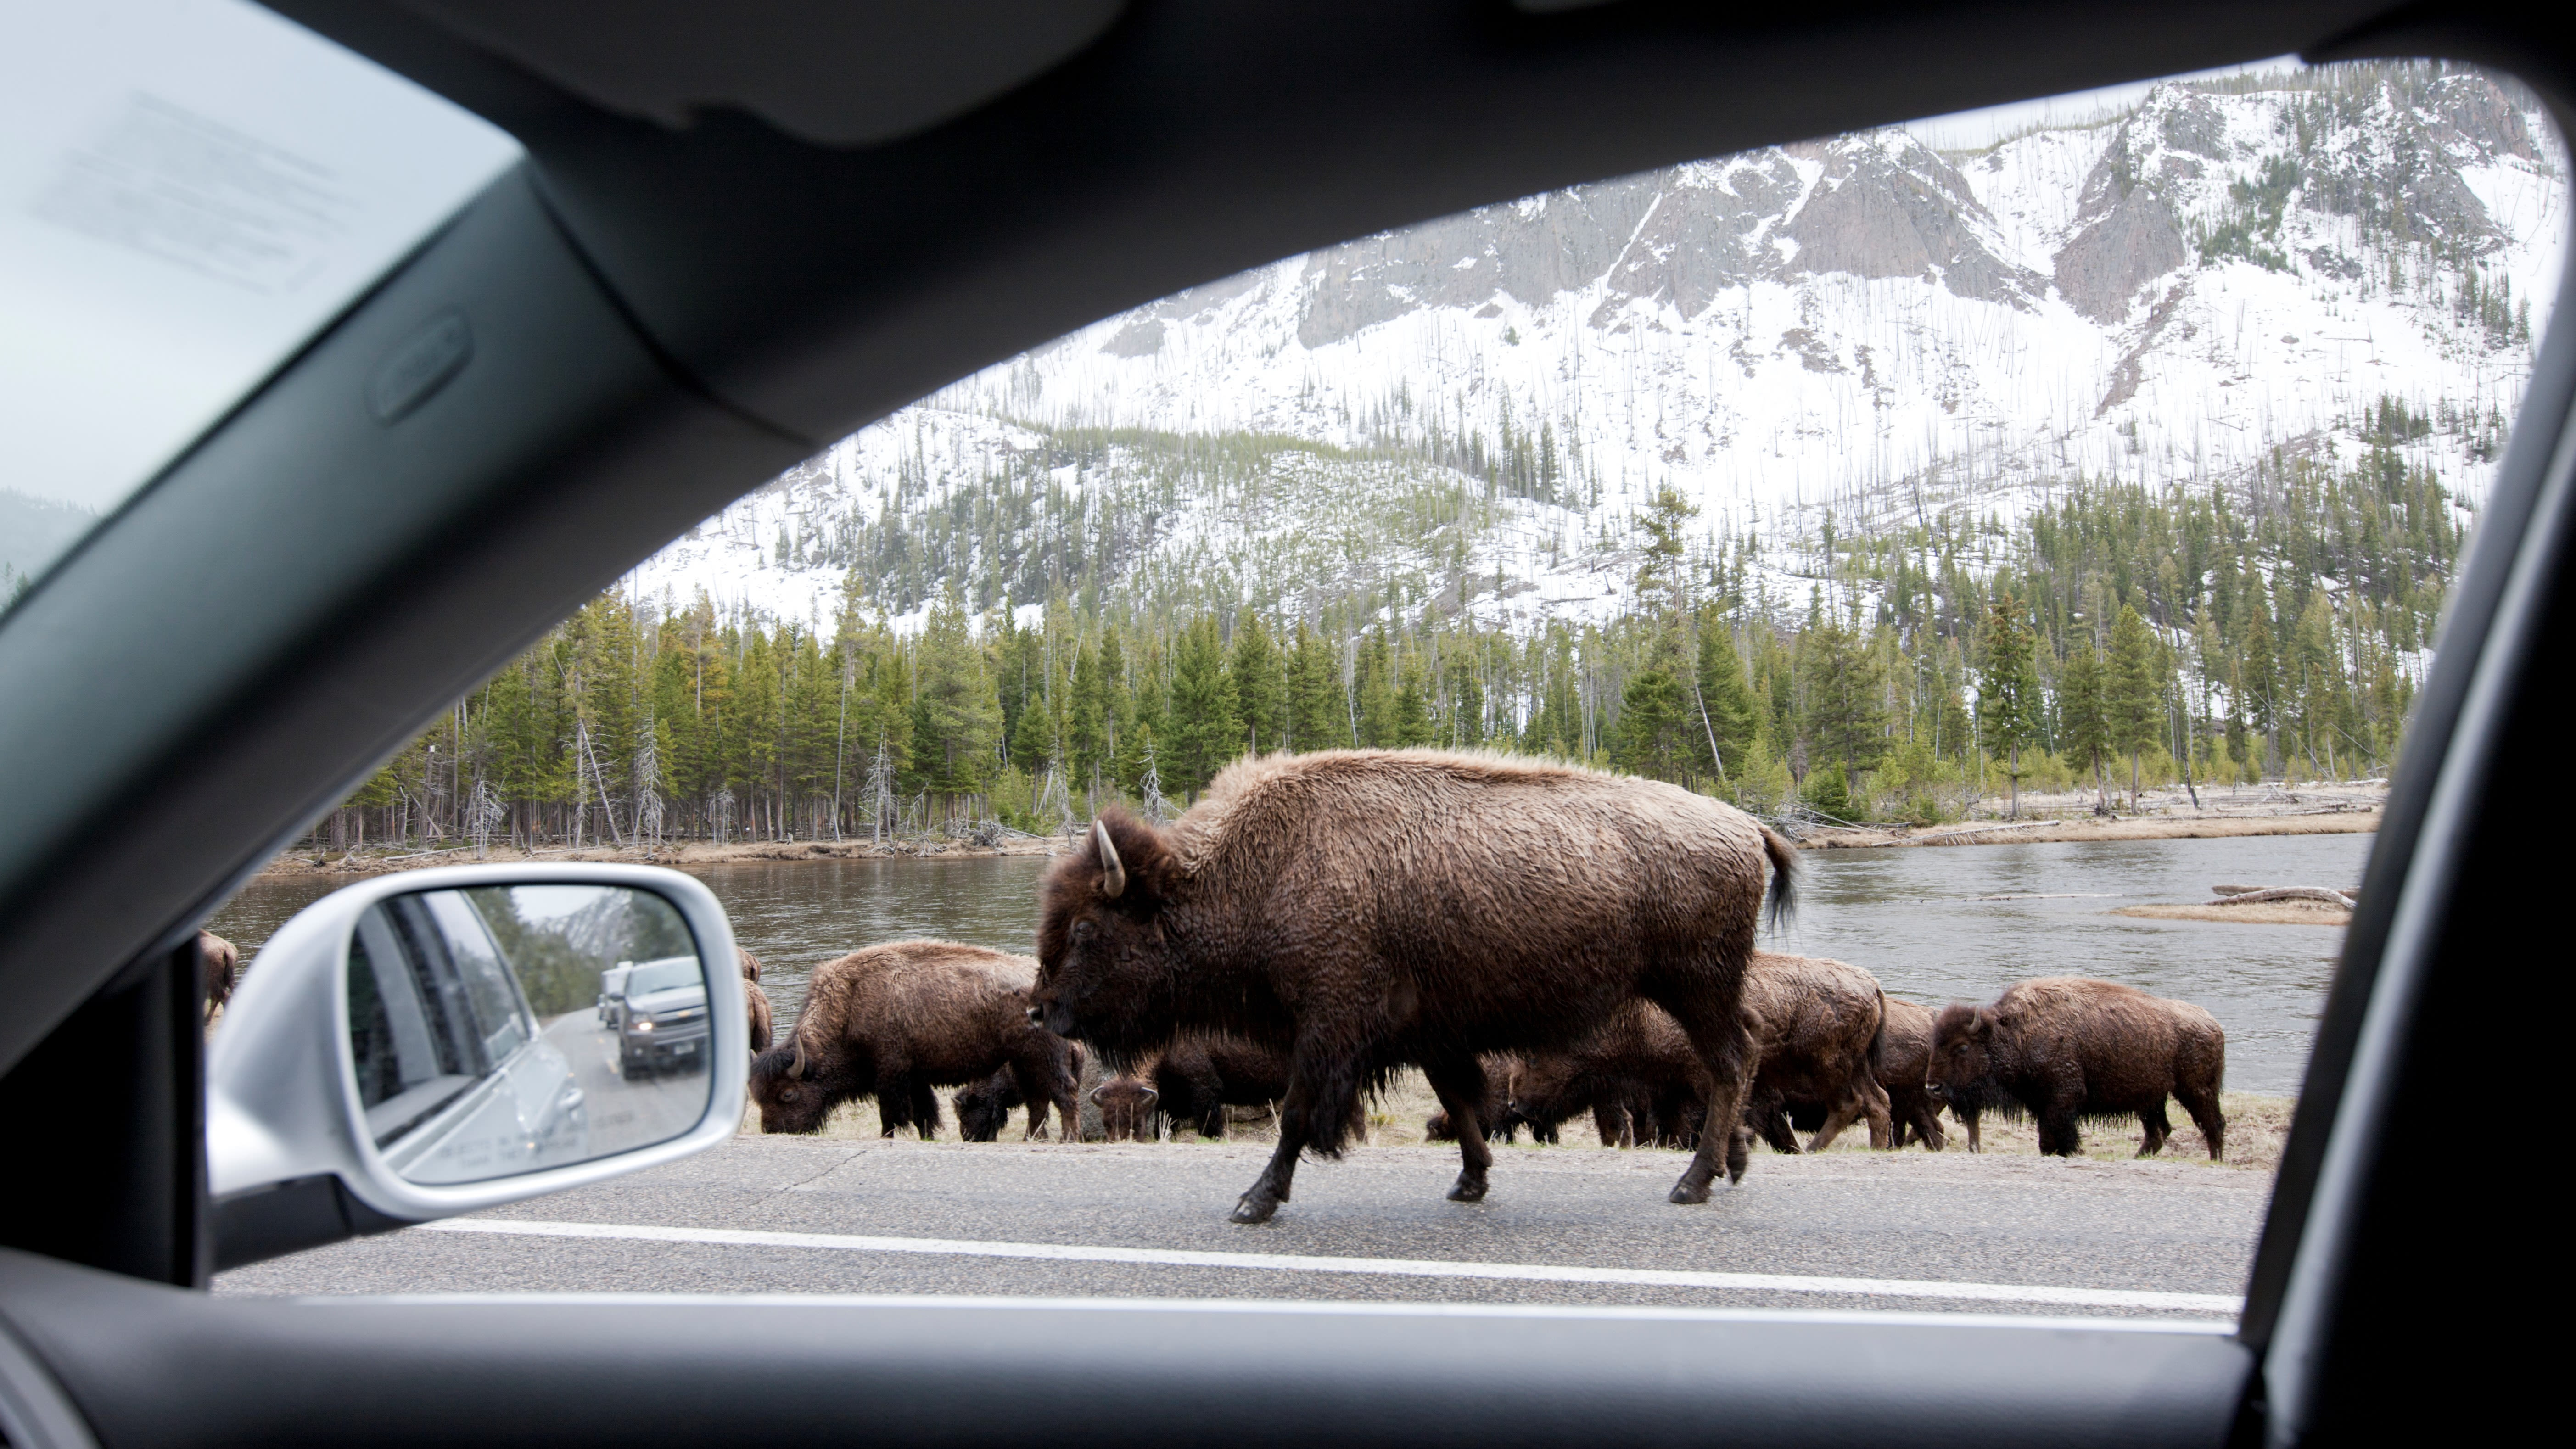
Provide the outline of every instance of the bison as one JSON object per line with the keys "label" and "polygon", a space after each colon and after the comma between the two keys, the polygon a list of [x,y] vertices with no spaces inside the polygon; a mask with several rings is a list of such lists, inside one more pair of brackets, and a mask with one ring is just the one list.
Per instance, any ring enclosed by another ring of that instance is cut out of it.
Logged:
{"label": "bison", "polygon": [[2079,1119],[2138,1115],[2145,1131],[2139,1156],[2158,1154],[2171,1131],[2164,1102],[2168,1094],[2178,1099],[2201,1131],[2213,1161],[2223,1157],[2224,1119],[2219,1105],[2224,1073],[2224,1033],[2211,1013],[2188,1003],[2159,998],[2115,982],[2056,976],[2014,984],[1989,1006],[1949,1005],[1935,1018],[1926,1088],[1957,1112],[1976,1151],[1978,1116],[1985,1109],[2036,1117],[2042,1154],[2075,1155],[2080,1149]]}
{"label": "bison", "polygon": [[239,953],[234,944],[202,928],[197,934],[196,943],[199,971],[203,985],[205,1018],[209,1021],[226,1005],[239,980]]}
{"label": "bison", "polygon": [[1939,1120],[1940,1105],[1927,1088],[1932,1046],[1934,1015],[1929,1009],[1912,1002],[1892,997],[1885,1000],[1886,1024],[1878,1080],[1888,1097],[1893,1129],[1892,1146],[1901,1150],[1912,1139],[1921,1141],[1928,1151],[1943,1151],[1946,1137]]}
{"label": "bison", "polygon": [[[950,1099],[958,1120],[961,1140],[969,1142],[995,1142],[1007,1123],[1010,1110],[1026,1105],[1029,1109],[1022,1140],[1039,1140],[1045,1136],[1048,1105],[1076,1089],[1084,1066],[1084,1053],[1078,1044],[1068,1043],[1067,1070],[1071,1075],[1062,1092],[1044,1090],[1032,1093],[1021,1080],[1018,1066],[1005,1066],[983,1081],[960,1087]],[[1074,1141],[1079,1133],[1077,1119],[1059,1118],[1064,1141]]]}
{"label": "bison", "polygon": [[[1515,1053],[1488,1054],[1480,1058],[1486,1085],[1477,1117],[1488,1141],[1515,1142],[1519,1124],[1509,1119],[1512,1094],[1524,1065]],[[1433,1113],[1423,1124],[1426,1142],[1455,1142],[1456,1132],[1446,1111]],[[1558,1139],[1554,1125],[1542,1129],[1533,1127],[1533,1141],[1554,1142]]]}
{"label": "bison", "polygon": [[[1244,1038],[1218,1033],[1184,1033],[1152,1058],[1103,1083],[1092,1093],[1110,1140],[1148,1140],[1158,1135],[1156,1118],[1193,1129],[1206,1139],[1225,1135],[1229,1106],[1271,1106],[1284,1098],[1289,1084],[1289,1060],[1285,1052]],[[1352,1122],[1353,1133],[1366,1140],[1365,1116]]]}
{"label": "bison", "polygon": [[[1658,1145],[1696,1136],[1702,1070],[1690,1042],[1670,1015],[1643,1001],[1632,1002],[1601,1029],[1571,1049],[1531,1054],[1515,1080],[1503,1122],[1508,1127],[1528,1126],[1535,1140],[1553,1141],[1563,1122],[1589,1110],[1603,1146]],[[1753,989],[1748,976],[1745,990],[1749,1012]]]}
{"label": "bison", "polygon": [[1300,1154],[1338,1155],[1359,1101],[1405,1064],[1420,1065],[1456,1129],[1463,1163],[1451,1199],[1481,1200],[1492,1156],[1483,1139],[1484,1052],[1561,1050],[1583,1040],[1637,999],[1659,1004],[1679,1022],[1708,1080],[1711,1131],[1669,1196],[1677,1203],[1705,1202],[1738,1119],[1753,1060],[1739,1012],[1744,970],[1762,914],[1767,861],[1774,919],[1790,908],[1792,847],[1737,809],[1666,784],[1537,761],[1428,751],[1335,751],[1237,761],[1168,829],[1110,810],[1096,821],[1086,846],[1056,862],[1044,882],[1032,1016],[1057,1033],[1086,1040],[1121,1070],[1187,1029],[1233,1033],[1288,1053],[1291,1064],[1277,1150],[1231,1215],[1239,1223],[1265,1222],[1288,1197]]}
{"label": "bison", "polygon": [[802,1011],[785,1045],[775,1045],[754,1060],[749,1085],[767,1133],[815,1132],[839,1102],[874,1095],[886,1136],[909,1124],[926,1140],[939,1130],[936,1086],[986,1080],[1009,1068],[1033,1104],[1044,1098],[1070,1123],[1076,1112],[1066,1041],[1029,1021],[1028,990],[1036,964],[1027,958],[953,942],[913,940],[866,948],[816,967]]}
{"label": "bison", "polygon": [[758,984],[762,968],[759,958],[737,946],[738,963],[744,984],[750,1052],[755,1056],[771,1047],[773,1034],[773,1010],[765,993]]}
{"label": "bison", "polygon": [[1883,1054],[1884,997],[1873,975],[1840,961],[1755,952],[1746,982],[1746,1012],[1754,1027],[1759,1057],[1747,1119],[1775,1150],[1791,1154],[1801,1150],[1791,1132],[1794,1116],[1815,1112],[1815,1133],[1803,1150],[1822,1151],[1855,1121],[1867,1118],[1873,1148],[1892,1147],[1889,1096],[1876,1077]]}

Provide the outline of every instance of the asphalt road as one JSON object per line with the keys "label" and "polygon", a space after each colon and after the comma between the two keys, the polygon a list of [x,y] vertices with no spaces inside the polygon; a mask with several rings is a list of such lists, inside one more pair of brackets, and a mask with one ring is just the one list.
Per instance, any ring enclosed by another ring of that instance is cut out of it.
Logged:
{"label": "asphalt road", "polygon": [[587,1009],[565,1014],[546,1027],[543,1037],[563,1053],[585,1095],[589,1156],[601,1156],[662,1142],[690,1130],[705,1114],[710,1084],[706,1070],[662,1072],[629,1080],[623,1073],[616,1031]]}
{"label": "asphalt road", "polygon": [[1744,1182],[1696,1208],[1663,1201],[1686,1158],[1660,1151],[1500,1148],[1487,1201],[1465,1206],[1442,1198],[1457,1169],[1454,1148],[1374,1147],[1300,1168],[1295,1198],[1270,1225],[1237,1228],[1224,1215],[1267,1155],[1263,1144],[961,1144],[745,1137],[665,1168],[450,1223],[322,1249],[222,1274],[218,1293],[299,1294],[607,1291],[1372,1299],[1499,1303],[1759,1307],[2228,1318],[2241,1292],[2271,1185],[2268,1174],[2169,1161],[2105,1162],[1926,1153],[1756,1157]]}

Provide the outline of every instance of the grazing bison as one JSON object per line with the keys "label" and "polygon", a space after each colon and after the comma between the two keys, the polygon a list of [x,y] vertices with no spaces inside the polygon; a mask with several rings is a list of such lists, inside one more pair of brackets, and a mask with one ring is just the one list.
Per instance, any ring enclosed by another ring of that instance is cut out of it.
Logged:
{"label": "grazing bison", "polygon": [[[1229,1106],[1269,1106],[1283,1100],[1289,1085],[1289,1059],[1284,1051],[1230,1034],[1185,1033],[1156,1055],[1104,1083],[1092,1094],[1111,1140],[1150,1140],[1159,1135],[1156,1117],[1196,1130],[1201,1137],[1216,1138],[1226,1134]],[[1366,1139],[1366,1118],[1361,1114],[1351,1123],[1354,1134]]]}
{"label": "grazing bison", "polygon": [[[1518,1055],[1499,1052],[1480,1057],[1486,1085],[1477,1116],[1488,1141],[1514,1142],[1520,1125],[1509,1116],[1513,1090],[1525,1065]],[[1426,1142],[1454,1142],[1457,1135],[1446,1111],[1433,1113],[1424,1123]],[[1532,1141],[1553,1143],[1559,1139],[1552,1123],[1543,1128],[1532,1125]]]}
{"label": "grazing bison", "polygon": [[[1567,1050],[1533,1053],[1514,1081],[1503,1122],[1510,1127],[1529,1126],[1535,1140],[1554,1140],[1561,1124],[1581,1113],[1591,1111],[1603,1146],[1661,1145],[1696,1133],[1702,1068],[1689,1040],[1670,1015],[1644,1001],[1632,1002],[1594,1034]],[[1747,977],[1746,1010],[1751,1011],[1752,984]]]}
{"label": "grazing bison", "polygon": [[201,929],[197,934],[196,947],[204,995],[205,1018],[210,1021],[217,1012],[226,1005],[239,980],[239,953],[234,944],[223,938]]}
{"label": "grazing bison", "polygon": [[1838,961],[1755,952],[1746,978],[1745,1009],[1759,1055],[1746,1121],[1777,1151],[1796,1154],[1800,1149],[1791,1130],[1795,1117],[1815,1112],[1816,1130],[1804,1151],[1823,1151],[1854,1121],[1867,1118],[1873,1148],[1891,1148],[1890,1099],[1875,1075],[1883,1052],[1884,997],[1871,973]]}
{"label": "grazing bison", "polygon": [[2042,1154],[2073,1155],[2080,1150],[2079,1120],[2137,1114],[2145,1130],[2139,1156],[2157,1154],[2171,1132],[2164,1099],[2176,1096],[2203,1134],[2212,1161],[2223,1156],[2224,1119],[2219,1105],[2224,1072],[2224,1032],[2209,1012],[2188,1003],[2163,999],[2114,982],[2056,976],[2015,984],[1987,1007],[1952,1004],[1935,1018],[1927,1087],[1957,1112],[1976,1151],[1978,1115],[1985,1110],[2036,1116]]}
{"label": "grazing bison", "polygon": [[1027,991],[1036,965],[1027,958],[950,942],[915,940],[863,949],[815,968],[802,1012],[784,1045],[775,1045],[753,1061],[749,1085],[767,1133],[812,1132],[839,1102],[874,1095],[886,1136],[909,1124],[925,1139],[939,1129],[936,1086],[981,1081],[1009,1068],[1031,1101],[1050,1100],[1068,1123],[1076,1118],[1067,1042],[1030,1022]]}
{"label": "grazing bison", "polygon": [[[1011,1110],[1026,1105],[1029,1110],[1022,1140],[1040,1140],[1047,1135],[1046,1121],[1049,1104],[1076,1090],[1084,1065],[1084,1053],[1078,1044],[1068,1043],[1066,1070],[1070,1075],[1061,1092],[1046,1090],[1032,1092],[1021,1082],[1017,1066],[1004,1066],[987,1079],[960,1087],[950,1100],[958,1119],[961,1140],[969,1142],[996,1142]],[[1063,1141],[1074,1141],[1078,1134],[1078,1119],[1061,1118]]]}
{"label": "grazing bison", "polygon": [[1926,1007],[1897,998],[1887,998],[1885,1032],[1877,1079],[1888,1096],[1893,1128],[1892,1146],[1900,1150],[1911,1140],[1920,1140],[1928,1151],[1942,1151],[1946,1137],[1939,1120],[1940,1105],[1927,1088],[1932,1048],[1934,1016]]}
{"label": "grazing bison", "polygon": [[1237,762],[1220,773],[1203,799],[1166,830],[1106,811],[1083,848],[1057,862],[1044,882],[1033,1015],[1123,1069],[1187,1029],[1231,1032],[1290,1054],[1278,1149],[1232,1214],[1239,1223],[1265,1222],[1286,1199],[1300,1153],[1338,1154],[1359,1100],[1405,1063],[1420,1065],[1456,1129],[1463,1166],[1450,1198],[1481,1200],[1492,1155],[1483,1141],[1484,1052],[1561,1050],[1581,1041],[1640,998],[1664,1007],[1679,1022],[1708,1078],[1711,1131],[1670,1195],[1674,1202],[1704,1202],[1738,1118],[1753,1061],[1739,1013],[1743,973],[1761,917],[1767,859],[1774,916],[1789,908],[1791,846],[1734,808],[1665,784],[1526,760],[1425,751],[1336,751]]}

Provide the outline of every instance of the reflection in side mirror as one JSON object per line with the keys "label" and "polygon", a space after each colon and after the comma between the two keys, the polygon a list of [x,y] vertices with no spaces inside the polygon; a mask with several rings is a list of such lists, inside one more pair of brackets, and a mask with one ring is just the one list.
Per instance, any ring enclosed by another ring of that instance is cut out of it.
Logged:
{"label": "reflection in side mirror", "polygon": [[676,872],[628,865],[491,866],[440,868],[357,883],[311,906],[272,938],[217,1028],[209,1053],[208,1160],[219,1268],[580,1185],[682,1157],[732,1135],[742,1110],[749,1044],[745,995],[733,985],[737,953],[723,912],[701,882]]}
{"label": "reflection in side mirror", "polygon": [[359,916],[348,956],[348,1030],[355,1077],[369,1135],[394,1170],[415,1184],[477,1182],[629,1151],[678,1136],[700,1121],[707,1106],[710,1019],[706,973],[678,911],[656,894],[618,886],[521,885],[412,893],[379,901]]}

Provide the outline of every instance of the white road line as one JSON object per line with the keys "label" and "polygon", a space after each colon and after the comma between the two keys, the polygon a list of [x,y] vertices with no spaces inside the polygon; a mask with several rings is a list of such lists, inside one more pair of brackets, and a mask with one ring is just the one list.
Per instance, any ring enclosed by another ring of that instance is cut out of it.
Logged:
{"label": "white road line", "polygon": [[1277,1271],[1822,1294],[2159,1310],[2234,1315],[2242,1312],[2243,1298],[2232,1295],[1912,1280],[1206,1251],[497,1219],[461,1217],[422,1225],[425,1230],[518,1236],[983,1257]]}

